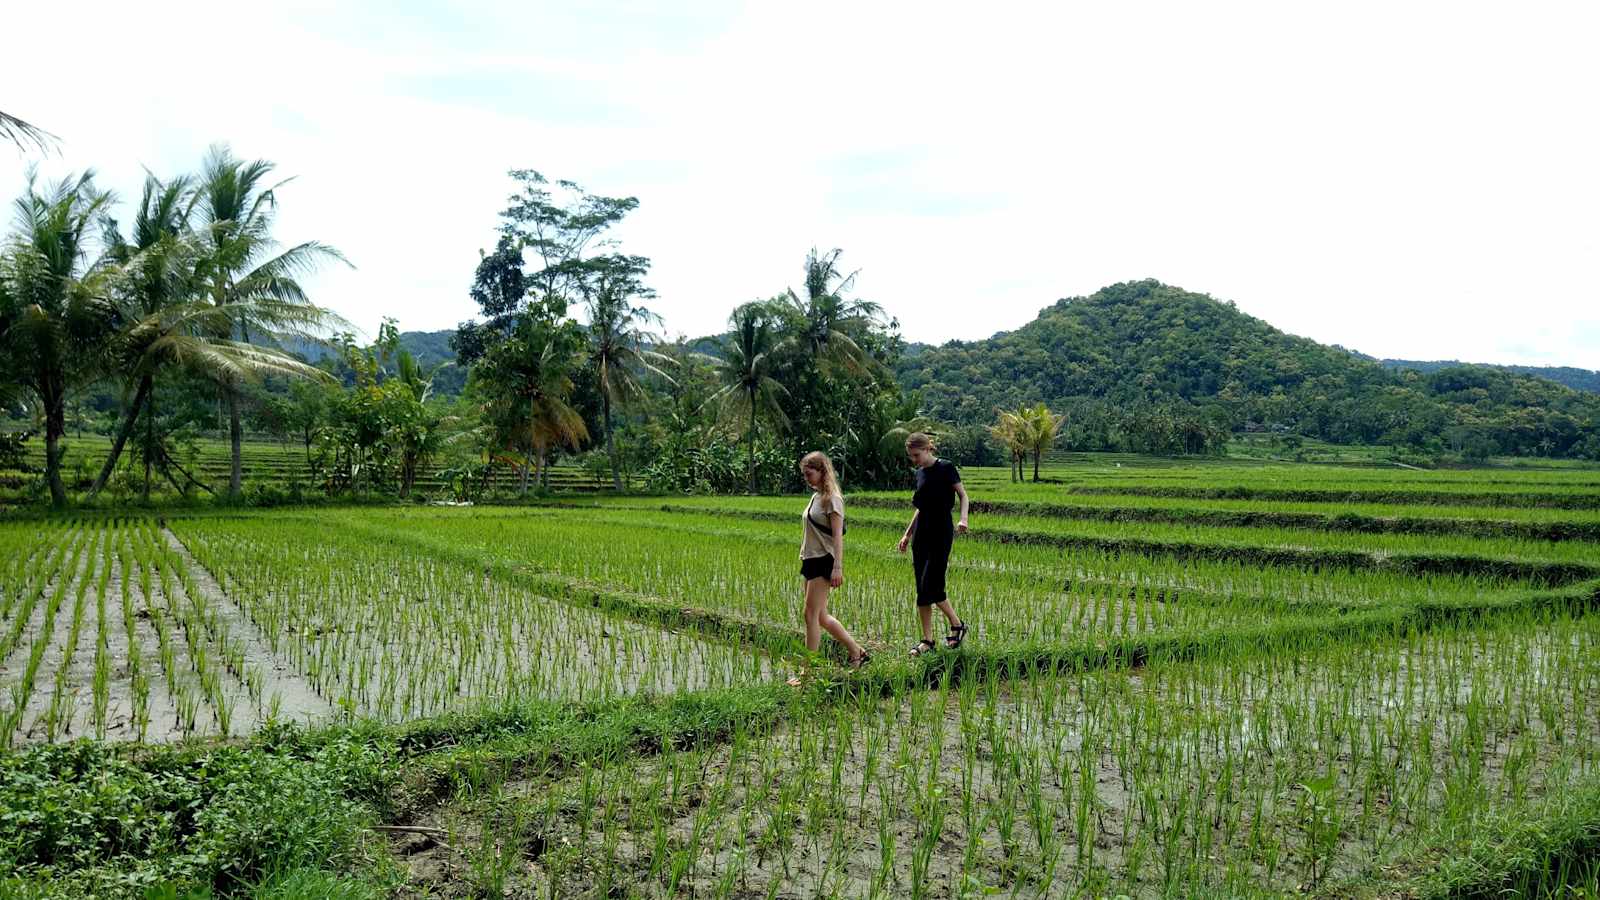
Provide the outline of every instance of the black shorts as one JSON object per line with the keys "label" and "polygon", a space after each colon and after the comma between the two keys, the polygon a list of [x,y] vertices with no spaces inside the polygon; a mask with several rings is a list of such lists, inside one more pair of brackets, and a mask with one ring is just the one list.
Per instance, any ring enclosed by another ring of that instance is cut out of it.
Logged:
{"label": "black shorts", "polygon": [[817,578],[826,578],[830,579],[834,568],[834,557],[830,554],[819,557],[802,559],[800,570],[802,577],[807,581]]}
{"label": "black shorts", "polygon": [[916,587],[917,606],[930,606],[946,600],[946,572],[954,535],[952,530],[949,534],[928,534],[918,533],[912,544],[912,550]]}

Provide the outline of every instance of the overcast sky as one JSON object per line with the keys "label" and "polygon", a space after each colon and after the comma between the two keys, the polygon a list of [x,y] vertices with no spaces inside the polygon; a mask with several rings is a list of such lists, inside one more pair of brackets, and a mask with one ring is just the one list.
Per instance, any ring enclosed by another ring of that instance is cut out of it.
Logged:
{"label": "overcast sky", "polygon": [[[45,176],[92,166],[127,201],[135,200],[144,167],[164,176],[195,169],[209,143],[226,140],[241,157],[270,159],[295,180],[280,191],[282,240],[320,239],[342,249],[357,268],[313,277],[313,296],[371,333],[386,314],[409,330],[449,328],[475,311],[466,291],[479,248],[491,248],[514,166],[577,181],[596,193],[638,196],[642,205],[619,232],[627,252],[649,255],[668,334],[719,331],[733,305],[797,285],[807,247],[843,247],[861,296],[882,302],[912,340],[974,339],[1024,324],[1055,299],[1146,276],[1225,299],[1287,331],[1381,356],[1600,367],[1600,52],[1600,7],[1592,3],[838,3],[420,2],[118,3],[9,4],[0,73],[0,108],[60,135],[60,152],[40,165]],[[0,199],[16,197],[31,157],[0,146]]]}

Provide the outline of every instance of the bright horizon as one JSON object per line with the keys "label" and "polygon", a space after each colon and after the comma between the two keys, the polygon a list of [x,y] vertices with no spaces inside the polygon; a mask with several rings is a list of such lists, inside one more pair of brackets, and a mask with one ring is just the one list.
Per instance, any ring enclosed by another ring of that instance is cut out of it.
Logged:
{"label": "bright horizon", "polygon": [[626,251],[648,256],[667,335],[718,333],[734,305],[797,285],[806,249],[843,247],[845,268],[861,270],[856,295],[882,303],[910,341],[974,340],[1020,327],[1058,299],[1145,277],[1211,295],[1288,332],[1380,357],[1600,368],[1600,126],[1588,112],[1600,61],[1588,48],[1600,11],[1581,5],[1344,4],[1336,12],[1276,4],[1127,4],[1030,12],[945,6],[694,4],[692,14],[640,3],[474,5],[475,19],[425,4],[280,4],[269,10],[174,2],[163,16],[98,1],[74,6],[74,26],[63,34],[56,12],[33,5],[7,13],[15,34],[64,38],[13,41],[0,65],[0,107],[60,136],[59,152],[45,158],[0,147],[0,200],[15,198],[30,161],[47,177],[92,167],[119,196],[125,222],[146,167],[162,177],[195,170],[212,141],[279,165],[282,241],[321,240],[342,249],[358,269],[325,271],[307,281],[314,300],[341,313],[370,336],[386,314],[408,331],[446,330],[477,312],[466,293],[479,248],[491,248],[513,168],[533,168],[601,194],[638,196],[641,206],[616,233]]}

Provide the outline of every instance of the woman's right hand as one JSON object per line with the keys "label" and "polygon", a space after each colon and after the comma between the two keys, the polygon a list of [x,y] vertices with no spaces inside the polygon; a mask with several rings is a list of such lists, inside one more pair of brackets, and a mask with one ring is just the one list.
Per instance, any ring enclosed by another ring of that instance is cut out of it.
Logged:
{"label": "woman's right hand", "polygon": [[898,552],[905,553],[909,542],[909,536],[902,536],[898,543]]}

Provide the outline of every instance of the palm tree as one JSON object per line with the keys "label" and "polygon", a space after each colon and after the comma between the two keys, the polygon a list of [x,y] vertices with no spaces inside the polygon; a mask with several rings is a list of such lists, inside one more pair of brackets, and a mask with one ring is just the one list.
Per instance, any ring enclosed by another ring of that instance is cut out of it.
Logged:
{"label": "palm tree", "polygon": [[89,492],[91,498],[105,486],[142,411],[147,408],[159,373],[169,369],[188,369],[225,385],[272,374],[330,381],[332,376],[277,351],[233,340],[226,336],[245,333],[310,339],[343,322],[333,314],[309,304],[281,301],[267,296],[245,296],[232,303],[217,305],[208,300],[202,272],[205,261],[204,249],[189,228],[197,196],[190,179],[181,177],[165,184],[152,176],[147,178],[128,242],[108,223],[109,257],[119,264],[122,277],[116,307],[119,331],[111,343],[113,369],[137,385],[104,465]]}
{"label": "palm tree", "polygon": [[843,251],[837,248],[823,253],[812,247],[805,260],[804,298],[789,288],[773,306],[787,321],[786,330],[817,360],[839,366],[854,374],[869,372],[874,368],[874,360],[854,339],[883,315],[882,307],[875,302],[844,298],[844,294],[851,290],[858,272],[844,275],[836,265]]}
{"label": "palm tree", "polygon": [[112,196],[93,187],[92,172],[66,179],[41,192],[30,169],[24,194],[15,202],[16,232],[0,259],[0,366],[10,370],[9,376],[38,396],[45,425],[47,479],[53,505],[64,506],[67,499],[61,475],[60,440],[65,432],[65,400],[69,390],[92,379],[100,369],[110,314],[110,270],[88,260],[90,228]]}
{"label": "palm tree", "polygon": [[708,399],[707,403],[718,402],[728,414],[748,413],[746,435],[749,452],[748,482],[751,494],[756,490],[755,467],[755,448],[758,415],[766,415],[781,429],[789,426],[779,401],[780,395],[787,395],[787,390],[771,376],[774,349],[777,343],[772,324],[770,309],[765,303],[747,303],[736,309],[730,318],[730,336],[724,341],[724,355],[715,368],[722,387]]}
{"label": "palm tree", "polygon": [[845,454],[845,459],[859,461],[851,477],[857,483],[887,483],[893,478],[892,473],[906,472],[905,441],[914,432],[934,434],[940,427],[934,420],[917,414],[915,401],[885,392],[878,395],[862,409],[859,419],[847,426],[844,445],[851,451]]}
{"label": "palm tree", "polygon": [[[218,306],[260,299],[310,305],[297,279],[327,261],[350,264],[336,249],[312,240],[282,250],[271,235],[276,209],[275,191],[285,181],[267,187],[265,181],[275,165],[265,160],[246,162],[235,159],[225,145],[214,145],[207,154],[198,186],[199,234],[207,255],[201,267],[211,303]],[[229,376],[222,385],[229,421],[231,449],[230,495],[238,495],[242,481],[240,381]],[[249,344],[252,332],[241,323],[235,331],[218,336]]]}
{"label": "palm tree", "polygon": [[1010,457],[1009,473],[1013,482],[1023,481],[1023,462],[1026,452],[1026,434],[1029,428],[1022,411],[1001,411],[996,424],[989,426],[989,430],[998,443],[1006,448]]}
{"label": "palm tree", "polygon": [[13,143],[21,150],[26,150],[30,143],[41,151],[49,150],[51,142],[55,140],[55,136],[21,119],[0,111],[0,137]]}
{"label": "palm tree", "polygon": [[639,280],[649,263],[642,257],[628,257],[618,254],[591,261],[592,278],[585,279],[583,289],[589,318],[588,335],[590,350],[589,359],[595,370],[602,403],[602,420],[615,490],[620,492],[623,486],[615,448],[612,408],[645,395],[635,372],[642,370],[674,383],[660,366],[672,364],[670,356],[645,348],[648,343],[659,343],[659,338],[643,326],[660,324],[660,317],[643,306],[632,305],[630,298],[654,296]]}
{"label": "palm tree", "polygon": [[1017,411],[1024,421],[1024,429],[1021,433],[1024,447],[1033,454],[1033,480],[1036,484],[1039,480],[1040,463],[1043,452],[1053,448],[1055,441],[1066,420],[1066,416],[1053,414],[1042,401],[1030,408],[1022,408]]}
{"label": "palm tree", "polygon": [[[502,442],[535,457],[541,479],[545,476],[545,456],[552,446],[563,445],[576,449],[589,435],[581,415],[567,403],[574,386],[570,374],[581,338],[566,327],[572,323],[553,324],[525,311],[507,339],[493,347],[474,368],[474,379],[489,395],[486,411]],[[529,468],[525,458],[522,464],[521,493],[527,492]]]}
{"label": "palm tree", "polygon": [[446,441],[443,426],[456,423],[454,417],[441,416],[428,406],[437,373],[452,363],[443,362],[425,372],[412,354],[396,341],[396,369],[391,381],[403,390],[406,402],[406,412],[402,420],[390,431],[389,440],[398,448],[400,459],[400,496],[408,497],[421,468],[442,450]]}

